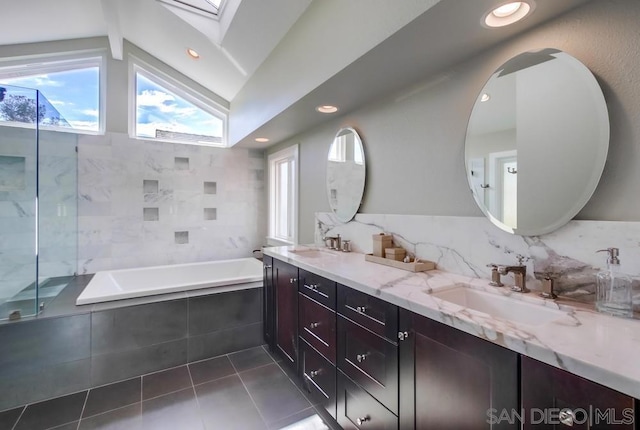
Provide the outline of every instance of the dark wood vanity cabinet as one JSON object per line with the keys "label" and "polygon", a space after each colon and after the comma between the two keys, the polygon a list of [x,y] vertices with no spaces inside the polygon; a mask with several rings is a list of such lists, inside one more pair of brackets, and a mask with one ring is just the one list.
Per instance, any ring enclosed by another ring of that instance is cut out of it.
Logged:
{"label": "dark wood vanity cabinet", "polygon": [[520,424],[503,421],[499,423],[490,423],[491,410],[495,409],[498,416],[501,410],[519,411],[518,384],[518,354],[509,350],[414,313],[400,309],[400,328],[409,335],[399,342],[400,352],[400,429],[472,430],[487,429],[520,429]]}
{"label": "dark wood vanity cabinet", "polygon": [[274,327],[275,331],[274,338],[275,349],[281,354],[292,370],[297,371],[298,347],[298,268],[294,266],[276,259],[273,259],[272,270],[274,294],[274,306],[275,310],[274,321]]}
{"label": "dark wood vanity cabinet", "polygon": [[524,429],[549,430],[568,428],[579,430],[634,430],[634,399],[621,393],[527,357],[522,357],[521,370],[521,385]]}

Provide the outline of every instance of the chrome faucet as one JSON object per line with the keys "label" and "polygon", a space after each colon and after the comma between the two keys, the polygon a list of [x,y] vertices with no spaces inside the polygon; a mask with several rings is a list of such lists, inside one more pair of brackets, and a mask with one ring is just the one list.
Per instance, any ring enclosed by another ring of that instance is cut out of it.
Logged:
{"label": "chrome faucet", "polygon": [[[540,296],[546,299],[557,299],[558,297],[554,290],[555,290],[555,282],[552,274],[547,272],[542,274],[542,291],[540,294]],[[541,274],[536,271],[536,277]]]}
{"label": "chrome faucet", "polygon": [[342,243],[340,234],[337,234],[337,236],[326,236],[321,239],[326,243],[328,240],[331,244],[327,247],[330,249],[339,250],[341,250],[342,246]]}
{"label": "chrome faucet", "polygon": [[521,255],[517,255],[518,265],[514,266],[498,266],[497,270],[500,275],[507,275],[509,272],[514,274],[515,285],[511,289],[512,291],[517,292],[526,293],[530,291],[526,287],[526,265],[523,264],[525,257]]}
{"label": "chrome faucet", "polygon": [[497,287],[501,287],[505,285],[501,282],[501,275],[499,271],[499,266],[495,264],[489,264],[486,266],[491,268],[491,281],[489,285]]}

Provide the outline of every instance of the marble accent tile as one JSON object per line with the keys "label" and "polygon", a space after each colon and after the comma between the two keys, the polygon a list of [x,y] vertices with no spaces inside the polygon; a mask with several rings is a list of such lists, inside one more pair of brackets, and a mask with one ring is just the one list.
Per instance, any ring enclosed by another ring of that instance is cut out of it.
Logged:
{"label": "marble accent tile", "polygon": [[157,194],[159,189],[159,181],[157,180],[143,180],[143,192],[146,194]]}
{"label": "marble accent tile", "polygon": [[217,209],[215,208],[204,208],[204,219],[207,220],[216,220],[217,218]]}
{"label": "marble accent tile", "polygon": [[187,231],[177,231],[179,232],[175,232],[175,243],[178,244],[188,244],[189,242],[189,232]]}
{"label": "marble accent tile", "polygon": [[[341,234],[344,239],[350,239],[354,252],[372,253],[371,235],[383,232],[392,234],[395,244],[406,249],[410,255],[436,262],[439,269],[467,276],[490,279],[490,270],[486,265],[490,263],[501,264],[516,264],[516,254],[525,255],[527,268],[527,285],[532,289],[541,289],[540,273],[551,272],[556,279],[556,288],[559,295],[586,302],[594,302],[595,274],[606,266],[606,258],[594,251],[609,247],[620,248],[621,270],[637,278],[638,290],[640,292],[640,245],[637,239],[640,235],[640,222],[572,221],[556,231],[546,235],[529,237],[511,235],[495,227],[485,217],[464,217],[358,214],[350,223],[341,223],[330,213],[316,213],[315,244],[323,245],[321,238],[327,235]],[[504,282],[513,283],[509,275]]]}
{"label": "marble accent tile", "polygon": [[189,158],[185,157],[175,157],[175,170],[189,170]]}
{"label": "marble accent tile", "polygon": [[157,208],[144,208],[143,211],[143,217],[144,221],[159,221],[159,209]]}
{"label": "marble accent tile", "polygon": [[215,182],[209,182],[205,181],[204,184],[204,194],[216,194],[217,192],[217,183]]}

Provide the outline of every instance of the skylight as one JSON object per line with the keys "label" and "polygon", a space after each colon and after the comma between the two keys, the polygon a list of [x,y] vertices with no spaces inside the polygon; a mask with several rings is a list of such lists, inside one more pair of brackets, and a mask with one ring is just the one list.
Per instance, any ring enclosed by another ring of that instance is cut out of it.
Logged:
{"label": "skylight", "polygon": [[172,4],[179,7],[195,12],[206,15],[213,15],[218,16],[223,0],[159,0],[168,4]]}

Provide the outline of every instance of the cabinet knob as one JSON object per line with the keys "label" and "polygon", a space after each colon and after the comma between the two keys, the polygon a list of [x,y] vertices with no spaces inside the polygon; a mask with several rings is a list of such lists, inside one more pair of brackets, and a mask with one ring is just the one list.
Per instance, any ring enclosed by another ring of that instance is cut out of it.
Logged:
{"label": "cabinet knob", "polygon": [[366,313],[366,309],[368,309],[364,306],[359,306],[356,308],[357,312],[364,314]]}
{"label": "cabinet knob", "polygon": [[309,287],[311,289],[314,291],[317,291],[318,289],[318,285],[316,284],[310,284]]}
{"label": "cabinet knob", "polygon": [[370,418],[367,414],[366,416],[358,418],[357,419],[356,421],[358,426],[360,426],[364,423],[370,420]]}
{"label": "cabinet knob", "polygon": [[318,322],[313,322],[309,324],[310,329],[314,329],[318,327],[321,324]]}
{"label": "cabinet knob", "polygon": [[297,278],[290,278],[290,284],[293,284],[297,282]]}
{"label": "cabinet knob", "polygon": [[570,409],[565,409],[561,410],[559,414],[559,419],[562,424],[569,426],[573,426],[575,418],[575,413]]}
{"label": "cabinet knob", "polygon": [[366,359],[369,354],[370,353],[366,353],[364,354],[360,354],[356,355],[356,360],[360,363],[361,363],[366,360]]}
{"label": "cabinet knob", "polygon": [[317,369],[319,370],[316,370],[309,372],[309,377],[312,379],[321,374],[321,369]]}
{"label": "cabinet knob", "polygon": [[402,332],[399,332],[398,334],[398,338],[400,341],[404,341],[405,340],[409,337],[409,333],[406,331]]}

